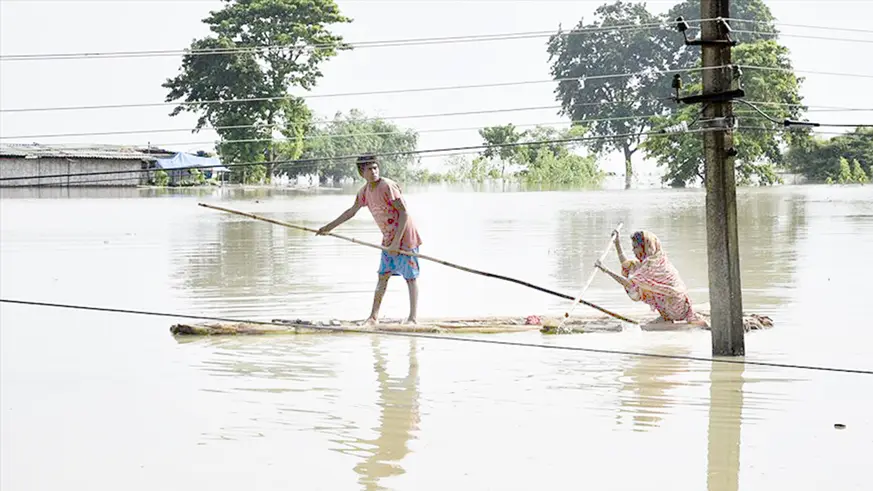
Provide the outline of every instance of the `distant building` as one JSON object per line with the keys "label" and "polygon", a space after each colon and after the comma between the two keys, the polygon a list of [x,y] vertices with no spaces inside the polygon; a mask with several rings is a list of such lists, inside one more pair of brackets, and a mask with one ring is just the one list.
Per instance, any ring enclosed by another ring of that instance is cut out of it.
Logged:
{"label": "distant building", "polygon": [[[191,170],[199,170],[207,180],[216,177],[222,177],[231,171],[227,168],[222,166],[219,158],[186,154],[184,153],[178,153],[169,158],[157,158],[155,167],[164,170],[168,175],[171,184],[177,185],[184,181],[194,179]],[[202,170],[198,169],[193,168],[202,168]]]}
{"label": "distant building", "polygon": [[[148,185],[158,168],[177,169],[185,164],[196,166],[218,165],[218,159],[197,157],[161,149],[113,145],[51,145],[35,144],[0,144],[0,187],[31,187],[35,186],[68,187],[126,187]],[[183,178],[183,173],[176,171],[172,177]]]}

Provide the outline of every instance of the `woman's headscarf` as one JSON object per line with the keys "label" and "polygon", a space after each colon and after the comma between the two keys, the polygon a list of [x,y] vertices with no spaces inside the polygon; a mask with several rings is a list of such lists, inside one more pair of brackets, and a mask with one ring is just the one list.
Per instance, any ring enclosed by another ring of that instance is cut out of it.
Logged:
{"label": "woman's headscarf", "polygon": [[647,231],[639,231],[632,234],[632,243],[641,245],[645,256],[644,260],[650,256],[654,256],[658,254],[662,251],[661,243],[658,237],[652,233]]}
{"label": "woman's headscarf", "polygon": [[680,296],[686,294],[687,289],[678,272],[668,259],[666,254],[662,249],[661,242],[653,233],[645,231],[638,231],[632,235],[632,241],[636,244],[641,244],[645,256],[639,267],[630,275],[629,280],[637,287],[658,294],[670,296]]}

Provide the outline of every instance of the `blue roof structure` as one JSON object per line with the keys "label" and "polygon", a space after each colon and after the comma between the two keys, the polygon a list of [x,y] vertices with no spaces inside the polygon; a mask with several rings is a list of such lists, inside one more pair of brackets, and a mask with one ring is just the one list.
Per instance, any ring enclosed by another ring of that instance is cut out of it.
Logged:
{"label": "blue roof structure", "polygon": [[230,169],[221,165],[220,159],[213,157],[200,157],[183,153],[178,153],[170,159],[156,159],[156,163],[159,168],[170,170],[175,169],[188,168],[203,167],[212,168],[207,170],[220,171],[229,172]]}

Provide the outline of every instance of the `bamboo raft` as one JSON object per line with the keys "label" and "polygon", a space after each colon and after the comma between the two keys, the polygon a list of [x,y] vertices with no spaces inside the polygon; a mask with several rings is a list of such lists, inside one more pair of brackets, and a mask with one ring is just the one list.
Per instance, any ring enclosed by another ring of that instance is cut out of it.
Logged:
{"label": "bamboo raft", "polygon": [[[389,332],[443,334],[491,334],[539,331],[545,334],[555,334],[560,323],[558,319],[530,316],[526,317],[487,317],[472,319],[461,318],[424,320],[414,325],[401,324],[400,320],[386,320],[374,326],[359,326],[357,321],[311,321],[300,319],[275,319],[271,322],[257,323],[183,323],[172,325],[169,331],[176,336],[227,336],[250,335],[295,335],[331,332],[362,333]],[[571,333],[622,332],[626,324],[609,317],[596,317],[567,319],[563,324],[563,328]],[[679,323],[666,324],[660,323],[652,324],[653,318],[639,323],[642,331],[675,331],[708,330],[708,328]],[[747,332],[773,328],[773,322],[769,317],[753,314],[744,315],[744,327]],[[704,319],[709,319],[708,313],[700,313]]]}
{"label": "bamboo raft", "polygon": [[[596,272],[594,269],[581,292],[575,296],[559,292],[518,279],[498,274],[478,270],[410,251],[399,251],[403,255],[413,256],[466,272],[513,283],[574,302],[560,319],[536,316],[520,317],[492,317],[473,319],[431,319],[412,325],[401,324],[400,320],[388,320],[374,326],[361,326],[355,321],[312,321],[300,319],[275,319],[271,322],[231,322],[188,324],[175,324],[170,329],[174,336],[203,336],[307,334],[329,332],[363,333],[384,332],[419,333],[477,333],[484,334],[537,331],[547,334],[606,332],[622,332],[626,325],[638,326],[645,331],[667,331],[708,330],[708,327],[695,326],[684,323],[654,323],[656,316],[642,321],[624,316],[582,299]],[[253,219],[292,229],[317,233],[314,229],[274,219],[200,202],[199,206]],[[771,328],[774,322],[768,317],[748,313],[743,319],[746,332]],[[602,317],[584,317],[570,318],[571,313],[580,304],[607,315]],[[329,232],[325,234],[353,243],[390,252],[386,247]],[[612,236],[601,256],[601,260],[607,255],[612,242]],[[696,309],[705,320],[709,320],[708,313]],[[622,227],[619,222],[614,234]]]}

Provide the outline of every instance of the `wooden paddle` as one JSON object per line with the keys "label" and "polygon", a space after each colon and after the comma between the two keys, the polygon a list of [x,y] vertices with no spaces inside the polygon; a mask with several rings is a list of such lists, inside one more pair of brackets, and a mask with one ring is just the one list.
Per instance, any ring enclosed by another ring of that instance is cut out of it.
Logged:
{"label": "wooden paddle", "polygon": [[[561,333],[564,323],[567,321],[577,305],[579,301],[592,282],[598,270],[595,266],[578,296],[574,300],[569,311],[565,312],[564,316],[559,324],[557,331]],[[610,239],[604,251],[600,256],[599,261],[602,262],[613,246],[615,238],[623,226],[623,222],[619,222],[619,223],[610,235]]]}
{"label": "wooden paddle", "polygon": [[[485,272],[462,266],[428,256],[401,250],[401,254],[407,255],[424,259],[467,272],[483,276],[511,282],[562,298],[575,301],[573,296],[555,291],[520,280],[492,273]],[[199,206],[221,211],[275,224],[284,227],[317,233],[318,230],[244,212],[198,202]],[[633,324],[639,324],[639,322],[608,310],[578,298],[578,303],[591,307],[612,317]],[[389,252],[388,248],[380,245],[366,242],[330,232],[326,234],[343,240]]]}

